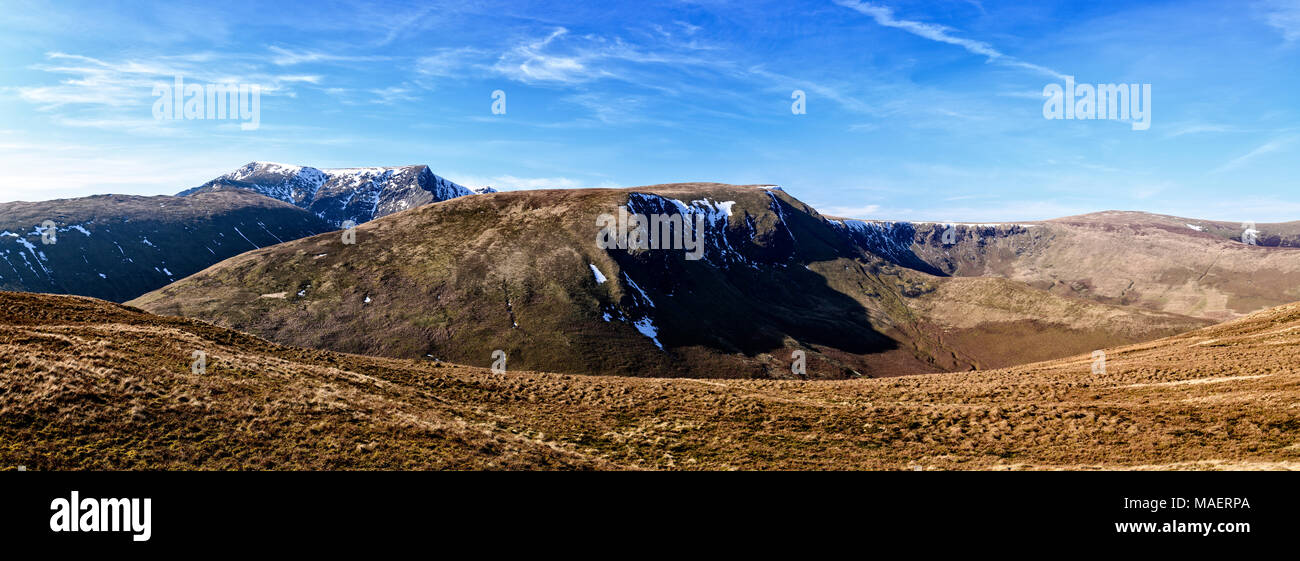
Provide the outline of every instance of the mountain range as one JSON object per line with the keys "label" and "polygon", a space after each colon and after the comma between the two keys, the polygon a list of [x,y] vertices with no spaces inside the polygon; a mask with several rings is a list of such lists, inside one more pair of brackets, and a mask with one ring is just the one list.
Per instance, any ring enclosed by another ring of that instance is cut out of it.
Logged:
{"label": "mountain range", "polygon": [[[513,368],[592,374],[726,378],[849,378],[999,368],[1174,335],[1300,298],[1300,223],[1252,225],[1248,242],[1238,224],[1115,211],[1043,221],[1000,224],[952,224],[870,221],[825,216],[777,186],[692,183],[625,188],[497,192],[489,187],[471,191],[435,175],[425,166],[332,169],[254,162],[174,197],[105,196],[0,206],[0,289],[86,295],[129,303],[155,313],[193,317],[291,345],[378,356],[489,365],[499,349]],[[679,218],[704,241],[699,259],[679,250],[606,248],[597,243],[599,217],[622,212]],[[58,244],[41,243],[45,220],[55,222]],[[348,220],[361,225],[349,233],[335,230]]]}
{"label": "mountain range", "polygon": [[[859,236],[854,223],[825,217],[781,189],[700,183],[613,189],[519,191],[460,198],[385,217],[357,228],[355,245],[345,245],[337,234],[318,235],[245,254],[129,302],[154,313],[194,317],[292,345],[399,358],[424,358],[487,366],[498,349],[517,367],[535,370],[639,376],[775,378],[850,378],[1000,367],[1166,336],[1211,324],[1211,318],[1118,304],[1007,278],[953,276],[911,268],[899,253],[908,252],[920,263],[928,253],[922,245]],[[706,243],[702,259],[691,260],[684,251],[601,249],[596,242],[598,215],[619,213],[620,207],[638,213],[700,218]],[[1219,252],[1218,240],[1208,240],[1204,252]],[[792,366],[799,351],[804,355],[803,371]],[[1097,251],[1105,251],[1110,240],[1100,239]]]}
{"label": "mountain range", "polygon": [[[172,197],[105,195],[52,201],[0,203],[0,289],[87,295],[119,302],[134,298],[242,252],[341,228],[348,221],[358,224],[405,209],[473,193],[469,190],[435,175],[425,166],[325,169],[261,162],[254,162]],[[45,221],[55,222],[54,245],[41,241]]]}
{"label": "mountain range", "polygon": [[250,162],[244,166],[193,188],[180,192],[179,196],[229,189],[249,190],[302,208],[339,228],[349,221],[357,225],[382,216],[430,203],[472,194],[470,190],[436,175],[425,165],[410,166],[324,169],[267,162]]}
{"label": "mountain range", "polygon": [[[826,216],[775,185],[668,184],[626,188],[518,191],[466,190],[420,166],[329,170],[256,162],[174,197],[101,196],[0,206],[0,290],[0,318],[0,437],[23,447],[0,447],[0,464],[52,469],[1300,469],[1293,416],[1300,326],[1300,223],[1244,224],[1115,211],[1041,221],[989,224],[872,221]],[[605,229],[639,214],[682,227],[682,242],[620,248]]]}

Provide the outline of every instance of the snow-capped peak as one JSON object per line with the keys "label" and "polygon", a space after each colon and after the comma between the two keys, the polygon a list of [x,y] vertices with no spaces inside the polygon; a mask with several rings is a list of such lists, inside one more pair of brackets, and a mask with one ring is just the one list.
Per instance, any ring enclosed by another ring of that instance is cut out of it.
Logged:
{"label": "snow-capped peak", "polygon": [[198,187],[179,194],[187,195],[206,190],[217,190],[230,188],[251,190],[305,209],[337,226],[349,220],[359,224],[377,217],[435,202],[472,194],[471,190],[436,175],[425,165],[340,168],[318,168],[263,161],[254,161]]}

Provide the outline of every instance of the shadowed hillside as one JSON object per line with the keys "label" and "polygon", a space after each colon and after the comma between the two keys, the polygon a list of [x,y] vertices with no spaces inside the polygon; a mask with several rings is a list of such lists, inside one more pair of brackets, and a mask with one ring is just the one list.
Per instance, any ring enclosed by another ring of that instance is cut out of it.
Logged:
{"label": "shadowed hillside", "polygon": [[[246,191],[227,191],[186,197],[106,195],[48,201],[0,203],[0,289],[85,295],[116,301],[129,300],[240,253],[331,230],[331,226],[323,220],[294,206]],[[56,230],[47,234],[42,224],[53,221]]]}

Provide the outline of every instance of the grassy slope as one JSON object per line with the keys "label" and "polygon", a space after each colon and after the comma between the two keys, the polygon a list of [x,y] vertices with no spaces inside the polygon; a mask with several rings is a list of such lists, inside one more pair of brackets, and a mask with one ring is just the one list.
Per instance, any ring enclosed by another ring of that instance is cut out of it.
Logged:
{"label": "grassy slope", "polygon": [[[591,468],[723,469],[1187,469],[1300,467],[1297,416],[1300,400],[1300,303],[1167,339],[1110,350],[1105,374],[1092,374],[1088,355],[987,372],[844,381],[786,381],[647,379],[513,372],[498,375],[482,369],[287,348],[196,321],[152,316],[133,309],[82,298],[0,292],[0,466],[27,465],[31,469],[140,469]],[[211,357],[207,375],[189,372],[189,352],[205,348]]]}
{"label": "grassy slope", "polygon": [[936,281],[937,289],[911,301],[920,316],[927,318],[939,338],[981,369],[998,368],[1046,360],[1112,346],[1134,343],[1173,335],[1213,324],[1212,320],[1191,318],[1169,313],[1117,307],[1066,294],[1055,297],[1044,297],[1043,292],[1022,283],[998,278],[970,277],[953,277]]}
{"label": "grassy slope", "polygon": [[[604,462],[498,429],[487,419],[466,420],[463,404],[452,406],[436,395],[440,371],[474,369],[350,356],[276,346],[259,339],[192,320],[147,315],[135,309],[86,298],[0,292],[0,464],[40,469],[527,469],[608,467]],[[198,349],[208,353],[207,371],[202,376],[191,371],[192,353]]]}

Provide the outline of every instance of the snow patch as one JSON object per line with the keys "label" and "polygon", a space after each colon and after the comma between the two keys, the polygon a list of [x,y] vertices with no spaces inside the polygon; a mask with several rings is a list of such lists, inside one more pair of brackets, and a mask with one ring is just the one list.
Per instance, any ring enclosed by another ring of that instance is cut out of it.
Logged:
{"label": "snow patch", "polygon": [[658,329],[649,317],[644,317],[633,324],[640,333],[651,339],[656,346],[662,350],[664,349],[663,345],[657,340]]}
{"label": "snow patch", "polygon": [[624,277],[628,284],[639,293],[642,299],[651,307],[655,307],[655,305],[645,292],[635,283],[625,271],[624,273]]}

